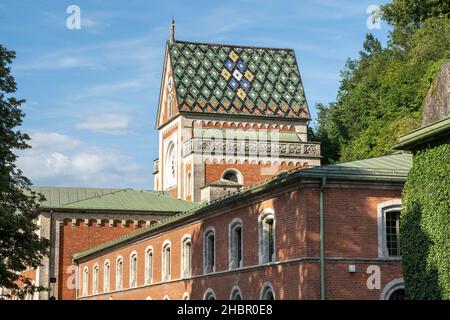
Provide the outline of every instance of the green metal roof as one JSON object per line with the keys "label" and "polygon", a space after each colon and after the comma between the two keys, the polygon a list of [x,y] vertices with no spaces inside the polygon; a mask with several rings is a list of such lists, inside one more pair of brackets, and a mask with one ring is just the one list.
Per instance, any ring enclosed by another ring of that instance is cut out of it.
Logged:
{"label": "green metal roof", "polygon": [[84,200],[66,204],[62,208],[69,209],[92,210],[105,210],[128,211],[146,211],[169,212],[179,212],[184,211],[196,206],[196,203],[190,202],[165,195],[159,192],[153,191],[127,189],[97,196]]}
{"label": "green metal roof", "polygon": [[73,202],[79,201],[98,196],[108,194],[122,189],[110,188],[85,188],[63,187],[38,187],[32,186],[31,190],[39,193],[45,196],[46,200],[41,203],[41,207],[46,208],[57,208],[61,207],[66,204]]}
{"label": "green metal roof", "polygon": [[47,199],[41,205],[42,208],[83,210],[99,210],[122,211],[171,212],[181,212],[196,206],[195,203],[171,197],[160,192],[144,190],[122,189],[83,188],[45,187],[32,187],[32,190],[44,195]]}
{"label": "green metal roof", "polygon": [[433,123],[421,128],[415,130],[400,138],[398,143],[392,148],[399,150],[409,150],[421,144],[432,141],[441,137],[445,136],[449,137],[450,125],[450,117],[441,120]]}
{"label": "green metal roof", "polygon": [[307,169],[301,169],[294,171],[286,172],[246,189],[232,193],[222,198],[214,200],[208,203],[198,205],[190,210],[172,216],[163,220],[156,225],[141,229],[134,232],[80,253],[74,254],[73,259],[75,260],[86,257],[95,253],[149,234],[171,224],[198,214],[202,212],[211,212],[216,208],[222,208],[229,204],[234,204],[240,199],[247,199],[254,195],[260,194],[278,187],[297,181],[302,178],[316,178],[327,177],[332,179],[353,180],[381,181],[398,182],[405,182],[407,177],[408,172],[412,165],[412,156],[409,154],[396,154],[392,155],[355,161],[334,165],[324,166]]}
{"label": "green metal roof", "polygon": [[412,154],[399,153],[391,155],[354,161],[338,164],[312,168],[308,170],[309,173],[316,172],[332,175],[346,175],[350,177],[357,175],[390,176],[388,175],[406,177],[412,165]]}
{"label": "green metal roof", "polygon": [[294,50],[290,49],[259,48],[255,47],[175,41],[167,44],[172,64],[179,111],[184,112],[219,113],[225,114],[309,119],[309,113]]}

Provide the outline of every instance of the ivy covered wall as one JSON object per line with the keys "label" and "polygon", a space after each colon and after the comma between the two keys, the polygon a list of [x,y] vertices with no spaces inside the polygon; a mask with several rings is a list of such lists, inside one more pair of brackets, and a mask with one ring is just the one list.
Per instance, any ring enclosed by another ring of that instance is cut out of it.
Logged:
{"label": "ivy covered wall", "polygon": [[400,224],[401,248],[406,295],[406,299],[450,299],[450,136],[435,142],[433,145],[428,145],[414,151],[413,166],[409,174],[403,193],[401,220]]}

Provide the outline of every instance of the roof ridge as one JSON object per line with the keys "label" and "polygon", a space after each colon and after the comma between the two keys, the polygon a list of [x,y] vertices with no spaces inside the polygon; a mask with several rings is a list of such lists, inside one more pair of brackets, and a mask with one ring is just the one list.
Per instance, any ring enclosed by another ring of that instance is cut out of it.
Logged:
{"label": "roof ridge", "polygon": [[234,48],[242,48],[255,49],[276,50],[282,50],[286,51],[287,50],[292,51],[296,51],[292,48],[271,47],[258,46],[242,45],[234,44],[230,44],[203,42],[191,41],[179,40],[175,40],[175,41],[172,45],[177,43],[186,44],[202,45],[211,46],[227,47]]}
{"label": "roof ridge", "polygon": [[99,198],[107,195],[114,194],[120,192],[122,192],[128,190],[134,190],[131,188],[125,188],[123,189],[115,190],[104,194],[92,196],[84,199],[75,201],[69,202],[61,206],[65,207],[65,206],[73,204],[82,202],[96,198]]}

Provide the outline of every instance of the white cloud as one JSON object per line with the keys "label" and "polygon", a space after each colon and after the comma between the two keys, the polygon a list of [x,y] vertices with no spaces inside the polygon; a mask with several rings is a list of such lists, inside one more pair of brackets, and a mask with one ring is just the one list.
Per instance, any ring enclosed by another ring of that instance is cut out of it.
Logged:
{"label": "white cloud", "polygon": [[20,71],[43,70],[59,70],[76,69],[78,68],[95,70],[106,69],[103,65],[97,61],[86,57],[79,57],[71,55],[61,55],[57,53],[53,54],[47,54],[37,58],[33,62],[18,64],[14,66],[14,70]]}
{"label": "white cloud", "polygon": [[127,115],[111,114],[104,114],[106,115],[94,116],[90,116],[83,122],[77,124],[76,127],[79,129],[85,129],[94,132],[110,134],[115,134],[113,135],[122,134],[126,134],[130,123],[130,119]]}
{"label": "white cloud", "polygon": [[70,149],[79,146],[81,142],[77,139],[75,139],[63,134],[52,132],[30,132],[31,143],[32,147],[38,149],[48,149],[48,148],[64,150],[65,149]]}
{"label": "white cloud", "polygon": [[20,152],[17,165],[32,182],[36,185],[106,187],[128,187],[132,184],[144,184],[150,178],[146,178],[144,170],[129,157],[112,150],[96,147],[74,138],[57,133],[41,132],[32,133],[31,149]]}

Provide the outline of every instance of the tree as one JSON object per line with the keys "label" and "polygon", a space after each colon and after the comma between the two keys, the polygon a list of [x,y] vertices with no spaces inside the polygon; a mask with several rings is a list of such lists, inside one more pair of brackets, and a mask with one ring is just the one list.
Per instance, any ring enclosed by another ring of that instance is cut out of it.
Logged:
{"label": "tree", "polygon": [[312,136],[322,143],[324,163],[342,162],[386,155],[392,152],[392,147],[400,136],[419,126],[423,101],[430,85],[442,62],[450,56],[450,25],[448,1],[430,0],[395,0],[391,3],[382,7],[383,17],[394,27],[389,37],[388,45],[384,49],[374,35],[368,34],[357,59],[349,59],[341,73],[341,80],[336,101],[326,106],[319,107],[319,116]]}
{"label": "tree", "polygon": [[37,268],[40,264],[43,257],[48,254],[49,242],[45,239],[41,239],[36,232],[38,228],[36,224],[38,213],[39,202],[44,198],[30,190],[31,183],[15,165],[17,157],[13,150],[23,150],[31,147],[27,143],[29,136],[16,129],[22,124],[24,114],[19,107],[26,101],[11,96],[16,90],[16,84],[9,66],[15,57],[15,51],[9,51],[0,44],[0,288],[6,289],[6,295],[14,295],[20,298],[24,298],[26,294],[31,294],[36,291],[44,290],[44,288],[35,286],[30,279],[21,273],[30,268]]}

